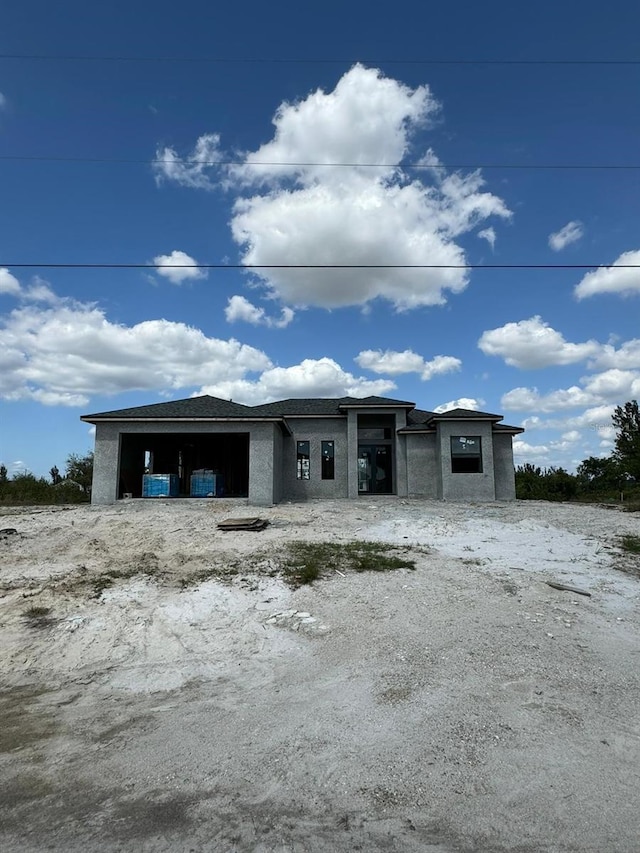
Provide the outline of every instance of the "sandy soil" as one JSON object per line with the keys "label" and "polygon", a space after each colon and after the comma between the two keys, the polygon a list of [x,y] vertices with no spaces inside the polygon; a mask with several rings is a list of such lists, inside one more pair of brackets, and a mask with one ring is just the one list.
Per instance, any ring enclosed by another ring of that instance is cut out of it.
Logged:
{"label": "sandy soil", "polygon": [[[466,505],[388,498],[281,505],[260,512],[271,524],[262,532],[221,533],[215,524],[224,517],[257,514],[241,501],[128,501],[106,508],[0,509],[0,544],[0,653],[3,681],[0,703],[0,846],[3,851],[203,851],[277,853],[328,851],[436,851],[440,853],[564,851],[630,852],[640,849],[640,560],[619,549],[620,535],[640,532],[639,517],[598,507],[536,503]],[[417,569],[351,575],[328,566],[326,579],[292,590],[278,572],[283,548],[289,540],[345,542],[357,538],[410,547]],[[549,579],[591,591],[590,597],[550,588]]]}

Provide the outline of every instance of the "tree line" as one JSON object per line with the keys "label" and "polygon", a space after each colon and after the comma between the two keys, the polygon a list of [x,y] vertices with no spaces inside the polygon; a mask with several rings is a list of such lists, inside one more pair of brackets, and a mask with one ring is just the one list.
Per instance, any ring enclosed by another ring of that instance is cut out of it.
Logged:
{"label": "tree line", "polygon": [[516,496],[521,499],[560,500],[580,500],[625,503],[629,509],[640,509],[640,411],[636,399],[615,408],[611,421],[616,431],[613,453],[604,458],[592,456],[582,461],[573,475],[560,467],[541,468],[529,463],[516,467]]}
{"label": "tree line", "polygon": [[49,472],[49,478],[38,477],[27,471],[14,473],[10,478],[5,464],[0,464],[0,503],[11,504],[63,504],[88,502],[90,498],[93,470],[93,451],[85,455],[71,454],[66,459],[64,474],[54,465]]}

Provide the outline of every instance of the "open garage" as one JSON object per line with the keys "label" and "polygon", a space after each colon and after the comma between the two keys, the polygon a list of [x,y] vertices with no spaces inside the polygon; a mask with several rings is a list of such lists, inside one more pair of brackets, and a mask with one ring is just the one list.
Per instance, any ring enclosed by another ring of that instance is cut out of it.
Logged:
{"label": "open garage", "polygon": [[208,470],[218,475],[224,494],[229,497],[246,497],[248,493],[249,469],[249,433],[207,433],[197,432],[175,433],[145,432],[128,433],[121,433],[119,461],[119,499],[126,494],[136,497],[142,497],[143,475],[156,473],[177,475],[180,496],[191,496],[191,476],[196,471]]}

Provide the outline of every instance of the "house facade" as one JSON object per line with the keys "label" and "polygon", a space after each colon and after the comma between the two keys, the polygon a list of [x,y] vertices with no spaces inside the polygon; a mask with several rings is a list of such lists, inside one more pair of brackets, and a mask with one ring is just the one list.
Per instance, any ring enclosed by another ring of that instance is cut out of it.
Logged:
{"label": "house facade", "polygon": [[125,496],[142,497],[144,473],[172,475],[180,496],[191,496],[194,472],[214,472],[221,492],[230,497],[245,497],[253,505],[270,505],[285,500],[304,500],[312,498],[352,498],[382,494],[447,500],[474,501],[513,500],[515,496],[512,438],[525,430],[500,423],[503,416],[463,409],[437,413],[417,409],[414,403],[382,397],[322,399],[291,399],[250,407],[206,395],[192,398],[82,416],[81,420],[96,426],[92,503],[111,504]]}

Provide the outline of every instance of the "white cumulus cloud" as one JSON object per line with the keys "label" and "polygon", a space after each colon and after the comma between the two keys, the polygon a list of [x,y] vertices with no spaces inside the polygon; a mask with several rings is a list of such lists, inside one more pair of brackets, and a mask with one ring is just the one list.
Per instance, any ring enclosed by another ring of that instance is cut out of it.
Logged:
{"label": "white cumulus cloud", "polygon": [[548,240],[549,246],[556,252],[560,251],[567,246],[580,240],[584,233],[584,225],[579,221],[575,220],[568,223],[558,231],[550,234]]}
{"label": "white cumulus cloud", "polygon": [[197,261],[193,258],[184,252],[179,250],[174,250],[168,255],[159,255],[154,258],[153,262],[156,267],[155,272],[159,275],[167,279],[173,284],[179,285],[186,281],[191,281],[206,278],[208,272],[197,267]]}
{"label": "white cumulus cloud", "polygon": [[21,294],[21,286],[17,278],[12,275],[7,268],[0,268],[0,294],[7,294],[17,296]]}
{"label": "white cumulus cloud", "polygon": [[428,361],[418,354],[409,349],[402,352],[375,350],[366,350],[359,353],[355,360],[359,366],[378,374],[397,375],[414,372],[419,373],[422,379],[426,381],[436,375],[445,374],[460,369],[462,363],[460,359],[450,356],[439,355]]}
{"label": "white cumulus cloud", "polygon": [[579,300],[601,293],[618,293],[624,296],[640,294],[640,250],[624,252],[610,267],[601,267],[586,274],[574,290],[575,295]]}
{"label": "white cumulus cloud", "polygon": [[46,405],[86,406],[92,396],[114,394],[134,390],[148,390],[159,394],[197,387],[196,393],[209,393],[247,403],[260,403],[287,397],[315,397],[386,395],[396,387],[390,379],[369,380],[346,371],[332,358],[307,359],[287,367],[275,366],[264,352],[233,339],[226,340],[209,337],[196,328],[162,319],[150,320],[130,326],[110,322],[103,311],[94,305],[58,298],[56,304],[30,303],[14,310],[0,320],[0,398],[8,400],[34,400]]}
{"label": "white cumulus cloud", "polygon": [[211,190],[215,189],[219,181],[219,177],[214,173],[215,165],[223,159],[223,155],[219,148],[220,138],[219,134],[205,134],[198,138],[193,150],[186,158],[180,157],[174,148],[167,146],[157,148],[155,160],[152,165],[157,185],[167,182],[173,182],[188,188]]}
{"label": "white cumulus cloud", "polygon": [[587,392],[591,394],[594,400],[609,401],[632,399],[640,396],[640,371],[626,370],[613,368],[581,380]]}
{"label": "white cumulus cloud", "polygon": [[62,301],[58,305],[44,310],[34,305],[16,309],[0,321],[0,395],[8,400],[33,399],[48,405],[85,405],[93,394],[113,394],[136,389],[154,390],[188,388],[207,382],[238,379],[271,367],[271,362],[263,352],[234,340],[222,340],[208,337],[199,330],[180,323],[160,319],[146,321],[129,327],[109,322],[102,310],[94,306]]}
{"label": "white cumulus cloud", "polygon": [[589,367],[593,369],[607,369],[611,368],[626,369],[640,368],[640,339],[636,338],[625,342],[617,349],[610,344],[603,345],[601,351],[593,360],[589,362]]}
{"label": "white cumulus cloud", "polygon": [[518,458],[519,461],[526,461],[542,457],[546,457],[549,453],[549,447],[545,445],[532,445],[520,439],[515,438],[513,441],[513,450],[514,456]]}
{"label": "white cumulus cloud", "polygon": [[257,404],[292,397],[337,397],[344,396],[363,397],[371,395],[386,395],[397,386],[390,380],[368,380],[345,371],[337,362],[330,358],[326,357],[318,359],[304,359],[301,363],[288,367],[274,367],[264,370],[256,381],[242,379],[225,381],[204,385],[203,393],[224,397],[249,405]]}
{"label": "white cumulus cloud", "polygon": [[494,249],[496,240],[496,233],[494,227],[488,227],[488,228],[480,230],[477,235],[480,239],[486,240],[486,241],[490,246],[492,250]]}
{"label": "white cumulus cloud", "polygon": [[521,411],[534,410],[546,413],[585,406],[593,404],[595,398],[592,394],[577,386],[571,386],[570,388],[557,390],[544,394],[540,394],[537,388],[518,387],[504,394],[501,399],[501,405],[506,409],[512,411]]}
{"label": "white cumulus cloud", "polygon": [[[226,186],[241,194],[234,204],[231,226],[233,238],[241,250],[241,259],[246,265],[286,267],[255,269],[255,275],[269,293],[288,305],[333,308],[386,299],[398,310],[445,303],[448,294],[462,291],[468,283],[468,272],[465,253],[456,240],[491,217],[510,218],[510,212],[501,198],[483,189],[484,182],[479,172],[447,174],[442,170],[425,170],[421,178],[411,177],[400,165],[412,146],[417,131],[428,126],[440,107],[427,86],[409,87],[396,80],[384,77],[380,71],[356,65],[340,79],[333,91],[317,90],[299,102],[281,104],[273,118],[274,137],[255,151],[247,153],[241,166],[227,168]],[[162,177],[190,185],[211,184],[210,178],[189,161],[176,160],[171,151],[171,174],[165,169]],[[428,152],[427,162],[435,162],[435,154]]]}
{"label": "white cumulus cloud", "polygon": [[449,401],[434,408],[433,411],[437,413],[443,413],[458,408],[479,411],[485,403],[483,399],[467,398],[458,398],[458,399]]}
{"label": "white cumulus cloud", "polygon": [[542,320],[539,315],[526,320],[508,323],[503,326],[483,333],[478,343],[479,348],[487,355],[502,357],[508,365],[526,369],[532,369],[571,364],[598,355],[602,349],[602,345],[595,341],[590,341],[578,344],[567,342],[561,334]]}
{"label": "white cumulus cloud", "polygon": [[518,387],[502,395],[501,403],[504,408],[513,411],[523,411],[534,410],[544,413],[548,413],[575,408],[604,406],[630,399],[634,399],[640,396],[640,371],[613,369],[581,378],[581,387],[576,385],[563,389],[558,389],[541,395],[537,388]]}
{"label": "white cumulus cloud", "polygon": [[225,317],[229,323],[241,321],[257,326],[261,325],[273,328],[283,328],[290,324],[295,316],[293,310],[286,306],[282,308],[281,314],[280,318],[274,318],[267,315],[264,308],[253,304],[243,296],[239,295],[234,295],[228,299],[227,305],[225,309]]}

